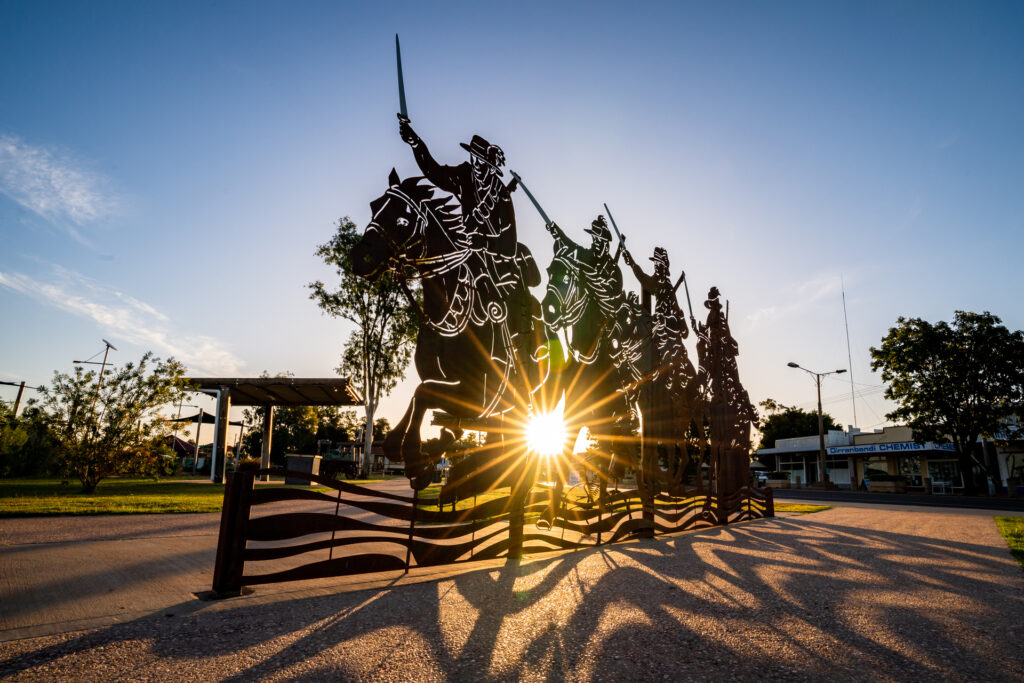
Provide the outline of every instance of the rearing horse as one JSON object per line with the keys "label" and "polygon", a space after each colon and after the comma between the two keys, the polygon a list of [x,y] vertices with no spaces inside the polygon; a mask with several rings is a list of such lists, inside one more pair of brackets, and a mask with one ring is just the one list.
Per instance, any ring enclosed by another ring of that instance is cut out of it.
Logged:
{"label": "rearing horse", "polygon": [[435,188],[418,176],[401,180],[392,169],[388,191],[371,203],[372,219],[350,254],[355,274],[374,279],[390,268],[402,279],[411,267],[422,282],[423,297],[414,361],[420,380],[405,414],[384,441],[385,455],[392,460],[405,460],[407,475],[417,490],[428,484],[433,470],[431,458],[421,450],[420,428],[427,409],[441,409],[459,418],[488,417],[519,409],[524,415],[534,388],[539,384],[541,370],[532,353],[539,347],[534,319],[539,316],[539,305],[526,288],[539,283],[540,275],[526,247],[520,243],[512,268],[496,274],[493,261],[472,246],[456,205],[450,204],[448,195],[435,196]]}

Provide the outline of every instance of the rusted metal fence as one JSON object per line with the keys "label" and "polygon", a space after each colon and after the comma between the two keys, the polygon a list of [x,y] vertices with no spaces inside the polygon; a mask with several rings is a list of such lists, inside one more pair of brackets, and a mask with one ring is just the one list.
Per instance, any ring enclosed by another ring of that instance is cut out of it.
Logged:
{"label": "rusted metal fence", "polygon": [[[573,496],[574,491],[554,486],[513,487],[508,495],[460,509],[439,511],[422,509],[438,505],[438,499],[397,495],[324,477],[273,468],[232,472],[227,479],[212,590],[219,595],[237,595],[244,586],[420,567],[603,545],[631,538],[647,537],[775,515],[771,490],[744,488],[727,497],[716,498],[705,490],[678,497],[658,495],[645,500],[637,490],[612,491],[596,502]],[[255,479],[264,474],[302,479],[324,486],[325,490],[254,487]]]}

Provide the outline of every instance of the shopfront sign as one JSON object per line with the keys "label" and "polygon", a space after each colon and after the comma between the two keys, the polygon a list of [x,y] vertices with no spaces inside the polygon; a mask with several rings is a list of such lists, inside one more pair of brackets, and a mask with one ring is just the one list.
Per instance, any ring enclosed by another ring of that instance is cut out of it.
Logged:
{"label": "shopfront sign", "polygon": [[936,444],[932,442],[919,443],[913,442],[898,442],[894,443],[885,443],[862,445],[827,447],[827,455],[885,455],[921,451],[942,451],[951,452],[956,450],[953,444]]}

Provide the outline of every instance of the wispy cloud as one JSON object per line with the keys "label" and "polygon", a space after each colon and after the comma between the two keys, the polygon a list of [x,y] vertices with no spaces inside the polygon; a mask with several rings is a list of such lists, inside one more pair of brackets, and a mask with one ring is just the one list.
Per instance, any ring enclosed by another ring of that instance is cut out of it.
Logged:
{"label": "wispy cloud", "polygon": [[182,333],[173,329],[171,319],[148,304],[66,268],[54,266],[52,281],[44,282],[24,274],[0,271],[0,285],[53,307],[94,321],[107,333],[113,336],[175,358],[184,363],[191,371],[219,375],[237,375],[244,363],[221,341],[209,336]]}
{"label": "wispy cloud", "polygon": [[839,275],[831,274],[822,274],[795,285],[792,289],[792,295],[787,297],[788,303],[764,307],[745,316],[752,326],[766,320],[777,321],[788,318],[805,311],[811,306],[826,299],[838,299],[841,291],[841,279]]}
{"label": "wispy cloud", "polygon": [[22,206],[63,229],[77,241],[87,242],[78,228],[108,216],[115,208],[117,202],[112,192],[108,191],[109,181],[102,175],[91,171],[66,153],[34,146],[15,136],[0,133],[0,192]]}

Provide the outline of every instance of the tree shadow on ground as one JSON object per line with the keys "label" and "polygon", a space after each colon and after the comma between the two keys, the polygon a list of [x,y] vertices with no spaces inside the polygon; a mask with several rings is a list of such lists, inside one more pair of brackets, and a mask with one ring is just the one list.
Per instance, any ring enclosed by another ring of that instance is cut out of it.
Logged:
{"label": "tree shadow on ground", "polygon": [[23,650],[0,662],[0,672],[39,671],[50,665],[75,662],[98,648],[121,648],[134,653],[135,666],[124,674],[143,677],[167,670],[236,679],[535,679],[616,680],[765,679],[1020,680],[1024,675],[1024,657],[1019,646],[1019,615],[1024,613],[1024,581],[1008,554],[988,545],[802,519],[771,520],[556,555],[479,570],[437,581],[264,603],[227,601],[211,606],[194,600],[140,619]]}

